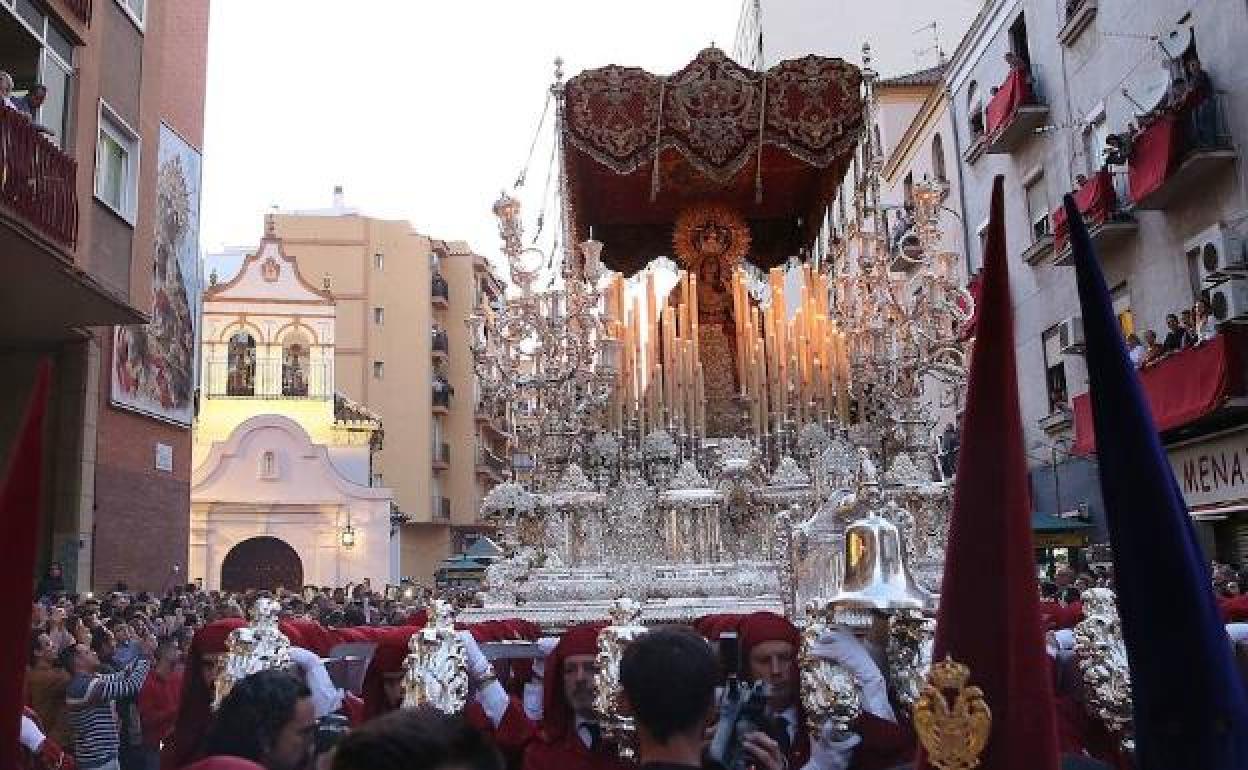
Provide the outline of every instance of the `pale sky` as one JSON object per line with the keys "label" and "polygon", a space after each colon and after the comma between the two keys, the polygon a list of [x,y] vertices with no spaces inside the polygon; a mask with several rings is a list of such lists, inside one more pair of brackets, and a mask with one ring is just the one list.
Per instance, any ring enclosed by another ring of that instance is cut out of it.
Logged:
{"label": "pale sky", "polygon": [[[554,57],[563,56],[567,75],[609,63],[640,66],[657,73],[673,72],[713,41],[730,53],[742,0],[531,0],[522,3],[505,0],[351,0],[214,0],[210,30],[201,241],[206,252],[254,244],[262,231],[262,216],[273,204],[288,209],[328,207],[334,184],[344,185],[347,204],[375,217],[409,219],[418,231],[439,238],[464,240],[489,257],[498,253],[498,240],[490,206],[524,164],[552,77]],[[917,0],[877,0],[858,11],[837,10],[841,23],[862,25],[863,35],[897,51],[904,62],[921,43],[907,31],[891,34],[871,29],[874,6],[889,3],[908,6]],[[523,200],[530,216],[538,209],[549,151],[539,147]],[[939,0],[931,5],[965,7],[971,0]],[[942,29],[946,49],[953,49],[958,36]],[[857,63],[857,50],[838,54]]]}

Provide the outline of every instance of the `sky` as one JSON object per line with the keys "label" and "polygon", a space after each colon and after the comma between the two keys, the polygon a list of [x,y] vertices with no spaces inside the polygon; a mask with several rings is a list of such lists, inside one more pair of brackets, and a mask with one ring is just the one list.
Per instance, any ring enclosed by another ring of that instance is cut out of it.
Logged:
{"label": "sky", "polygon": [[[742,0],[635,0],[607,3],[597,0],[459,0],[455,3],[426,0],[214,0],[210,29],[201,236],[204,251],[253,246],[261,235],[263,214],[274,205],[287,210],[329,207],[334,185],[343,185],[347,204],[372,217],[408,219],[418,231],[437,238],[466,241],[491,258],[498,253],[498,236],[490,206],[524,166],[552,77],[555,56],[564,57],[566,75],[611,63],[641,66],[658,74],[676,71],[712,42],[731,52]],[[917,63],[913,50],[929,43],[894,24],[877,31],[880,4],[911,7],[917,0],[877,0],[872,4],[822,0],[837,8],[838,23],[861,25],[864,37],[875,37],[882,71]],[[539,143],[521,199],[531,220],[540,207],[550,145]],[[976,0],[924,0],[959,19]],[[957,36],[945,30],[945,48],[952,51]],[[855,49],[839,55],[855,63],[860,55]]]}

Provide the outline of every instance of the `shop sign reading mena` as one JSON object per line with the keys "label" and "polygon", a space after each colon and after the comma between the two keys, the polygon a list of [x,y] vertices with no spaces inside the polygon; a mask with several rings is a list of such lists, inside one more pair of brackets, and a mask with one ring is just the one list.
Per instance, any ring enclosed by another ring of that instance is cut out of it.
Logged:
{"label": "shop sign reading mena", "polygon": [[1248,498],[1248,430],[1229,435],[1176,448],[1169,453],[1169,458],[1177,480],[1189,508],[1223,503]]}

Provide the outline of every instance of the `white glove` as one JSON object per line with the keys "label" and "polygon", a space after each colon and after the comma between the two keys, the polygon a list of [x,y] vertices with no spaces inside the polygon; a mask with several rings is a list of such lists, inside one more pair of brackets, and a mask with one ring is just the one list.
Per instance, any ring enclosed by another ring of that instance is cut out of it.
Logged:
{"label": "white glove", "polygon": [[23,714],[21,718],[20,737],[20,743],[33,754],[38,752],[45,739],[45,735],[31,718]]}
{"label": "white glove", "polygon": [[878,717],[895,723],[897,719],[888,698],[887,684],[879,668],[864,646],[852,633],[840,628],[831,628],[823,633],[812,646],[812,655],[840,664],[854,676],[861,689],[863,710]]}
{"label": "white glove", "polygon": [[1248,623],[1233,623],[1225,625],[1226,631],[1231,641],[1237,643],[1248,640]]}
{"label": "white glove", "polygon": [[540,679],[536,679],[525,684],[523,690],[523,705],[526,716],[533,722],[540,722],[543,713],[544,699],[544,682]]}
{"label": "white glove", "polygon": [[319,718],[337,711],[341,708],[344,696],[342,690],[335,687],[321,657],[313,652],[300,647],[290,646],[288,652],[291,660],[303,670],[305,682],[312,694],[315,716]]}
{"label": "white glove", "polygon": [[479,683],[495,675],[493,667],[480,648],[477,642],[471,633],[467,631],[457,631],[456,634],[463,644],[465,649],[466,663],[470,680],[475,683]]}
{"label": "white glove", "polygon": [[1075,647],[1074,631],[1070,629],[1061,629],[1053,632],[1058,651],[1072,651]]}
{"label": "white glove", "polygon": [[855,748],[861,743],[861,737],[854,733],[840,734],[835,734],[825,726],[819,737],[813,744],[811,748],[811,757],[807,764],[803,766],[803,770],[847,770],[851,765]]}

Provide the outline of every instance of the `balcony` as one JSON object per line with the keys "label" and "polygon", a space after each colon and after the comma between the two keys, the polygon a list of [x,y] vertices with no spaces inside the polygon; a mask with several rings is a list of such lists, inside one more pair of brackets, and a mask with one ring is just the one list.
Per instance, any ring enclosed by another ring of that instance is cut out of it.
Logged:
{"label": "balcony", "polygon": [[506,480],[508,474],[512,467],[508,460],[498,456],[485,445],[479,442],[477,447],[476,472],[480,475],[496,483],[500,483]]}
{"label": "balcony", "polygon": [[[1134,138],[1129,165],[1130,194],[1137,210],[1163,210],[1209,188],[1213,176],[1233,169],[1238,157],[1224,119],[1225,113],[1220,96],[1215,96],[1212,113],[1201,114],[1189,107],[1181,109],[1177,114],[1159,117]],[[1209,137],[1197,138],[1197,117],[1209,123]]]}
{"label": "balcony", "polygon": [[306,362],[293,363],[280,357],[237,356],[206,361],[202,376],[202,394],[208,398],[235,399],[277,399],[330,400],[333,396],[332,370],[327,362]]}
{"label": "balcony", "polygon": [[963,154],[963,160],[969,165],[973,165],[984,155],[989,143],[988,137],[982,133],[975,136],[969,146]]}
{"label": "balcony", "polygon": [[1029,247],[1022,252],[1021,257],[1028,264],[1034,266],[1040,263],[1054,251],[1055,237],[1051,234],[1046,233],[1037,237]]}
{"label": "balcony", "polygon": [[76,245],[78,220],[76,189],[77,162],[37,132],[31,122],[15,111],[0,109],[0,201],[10,211],[20,217],[40,235],[68,250],[73,250]]}
{"label": "balcony", "polygon": [[1097,14],[1098,8],[1098,0],[1066,0],[1066,13],[1067,21],[1058,33],[1058,41],[1065,46],[1072,46],[1087,27],[1091,25]]}
{"label": "balcony", "polygon": [[436,470],[445,470],[449,468],[450,462],[450,445],[444,442],[434,443],[432,450],[432,467]]}
{"label": "balcony", "polygon": [[[1090,237],[1099,255],[1107,254],[1138,233],[1138,223],[1130,214],[1123,210],[1113,183],[1113,177],[1108,171],[1102,170],[1090,178],[1074,195],[1076,204],[1081,212]],[[1064,206],[1059,206],[1052,214],[1056,239],[1056,257],[1053,264],[1064,266],[1073,265],[1072,251],[1069,244],[1069,227]]]}
{"label": "balcony", "polygon": [[[1222,429],[1233,423],[1241,423],[1248,414],[1248,382],[1242,361],[1248,350],[1248,331],[1228,324],[1223,326],[1217,337],[1196,347],[1177,352],[1140,371],[1140,379],[1157,428],[1166,444]],[[1095,435],[1090,395],[1085,393],[1074,398],[1075,452],[1086,455],[1095,451]]]}
{"label": "balcony", "polygon": [[432,408],[434,412],[444,414],[449,412],[450,400],[453,393],[453,389],[448,382],[435,376],[432,388]]}
{"label": "balcony", "polygon": [[986,117],[988,139],[985,150],[986,154],[1010,154],[1031,138],[1037,129],[1047,124],[1050,109],[1038,99],[1029,75],[1025,70],[1012,70],[988,105]]}
{"label": "balcony", "polygon": [[90,25],[92,17],[93,5],[92,0],[63,0],[66,7],[80,20],[85,24]]}
{"label": "balcony", "polygon": [[435,328],[432,331],[431,348],[434,356],[444,358],[448,356],[449,350],[449,337],[446,330]]}
{"label": "balcony", "polygon": [[445,278],[439,273],[434,273],[431,280],[431,300],[436,305],[440,305],[444,307],[449,303],[449,285]]}
{"label": "balcony", "polygon": [[451,502],[449,498],[436,495],[432,497],[431,514],[431,520],[436,521],[449,522],[451,517]]}
{"label": "balcony", "polygon": [[490,430],[500,437],[507,438],[511,435],[507,423],[505,411],[500,410],[497,406],[478,401],[475,411],[475,418],[477,423]]}

